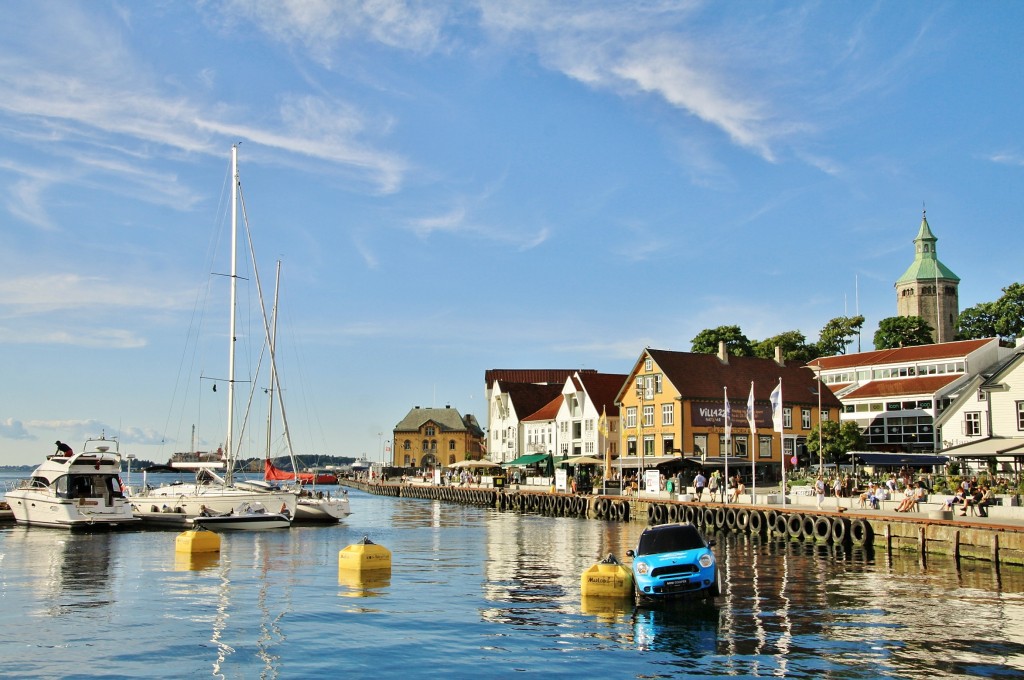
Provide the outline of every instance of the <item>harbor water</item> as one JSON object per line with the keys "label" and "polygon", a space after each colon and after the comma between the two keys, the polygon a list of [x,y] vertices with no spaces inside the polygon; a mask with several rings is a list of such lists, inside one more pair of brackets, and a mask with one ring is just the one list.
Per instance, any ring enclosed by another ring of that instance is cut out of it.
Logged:
{"label": "harbor water", "polygon": [[[716,537],[724,593],[715,604],[636,609],[631,603],[580,601],[580,573],[610,551],[624,559],[644,525],[528,515],[435,501],[373,496],[351,491],[352,515],[339,525],[223,535],[221,553],[211,557],[176,555],[174,531],[138,531],[86,534],[9,525],[0,528],[0,676],[46,678],[136,677],[301,678],[344,676],[485,678],[520,676],[632,678],[706,676],[822,678],[1024,677],[1024,570],[935,559],[922,564],[918,555],[890,555],[733,535]],[[362,579],[338,571],[338,552],[366,536],[393,552],[390,577]]]}

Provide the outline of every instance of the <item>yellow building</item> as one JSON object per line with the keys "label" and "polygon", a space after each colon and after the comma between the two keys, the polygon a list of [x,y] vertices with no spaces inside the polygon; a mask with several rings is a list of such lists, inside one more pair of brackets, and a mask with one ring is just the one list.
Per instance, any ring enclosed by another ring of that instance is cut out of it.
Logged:
{"label": "yellow building", "polygon": [[443,408],[422,408],[416,405],[393,430],[393,457],[391,465],[395,467],[428,469],[470,459],[480,459],[484,451],[484,434],[473,415],[461,416],[457,410],[447,406]]}
{"label": "yellow building", "polygon": [[[616,464],[626,476],[641,468],[648,468],[672,458],[690,458],[708,468],[723,467],[727,456],[730,468],[747,475],[753,462],[768,480],[781,477],[782,454],[789,460],[819,420],[819,392],[815,373],[801,362],[745,357],[728,356],[722,346],[718,355],[676,352],[651,349],[644,350],[616,399],[620,409],[620,450],[624,453]],[[825,387],[820,394],[821,415],[824,419],[839,420],[840,401]],[[784,430],[781,436],[773,428],[771,394],[781,381],[781,414]],[[752,387],[754,394],[755,429],[752,433],[747,418],[747,404]],[[726,393],[731,414],[728,440],[726,430]]]}

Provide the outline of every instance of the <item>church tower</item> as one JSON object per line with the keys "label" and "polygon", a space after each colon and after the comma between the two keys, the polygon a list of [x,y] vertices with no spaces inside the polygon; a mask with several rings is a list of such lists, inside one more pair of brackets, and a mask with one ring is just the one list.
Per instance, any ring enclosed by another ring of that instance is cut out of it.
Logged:
{"label": "church tower", "polygon": [[895,284],[897,296],[897,314],[902,317],[919,316],[933,327],[932,341],[937,343],[954,341],[956,333],[958,313],[958,287],[960,278],[938,260],[936,246],[937,239],[933,234],[923,211],[920,228],[915,241],[915,260]]}

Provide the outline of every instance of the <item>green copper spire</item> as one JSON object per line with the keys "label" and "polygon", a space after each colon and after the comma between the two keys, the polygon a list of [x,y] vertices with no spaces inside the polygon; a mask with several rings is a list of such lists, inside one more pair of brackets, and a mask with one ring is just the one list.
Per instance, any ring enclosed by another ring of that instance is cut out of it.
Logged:
{"label": "green copper spire", "polygon": [[915,260],[897,281],[896,285],[917,281],[933,281],[937,279],[959,282],[959,277],[937,259],[936,245],[937,239],[932,232],[926,217],[926,211],[923,211],[922,219],[918,235],[915,239]]}

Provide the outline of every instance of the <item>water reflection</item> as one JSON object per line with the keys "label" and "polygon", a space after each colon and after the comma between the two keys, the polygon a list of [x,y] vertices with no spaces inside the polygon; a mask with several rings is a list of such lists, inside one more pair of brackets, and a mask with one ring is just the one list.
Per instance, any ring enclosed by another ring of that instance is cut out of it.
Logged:
{"label": "water reflection", "polygon": [[61,616],[77,611],[107,607],[114,603],[112,578],[112,535],[108,533],[89,534],[68,532],[64,530],[17,526],[11,529],[6,535],[5,568],[37,574],[32,583],[38,593],[36,602],[46,615]]}

